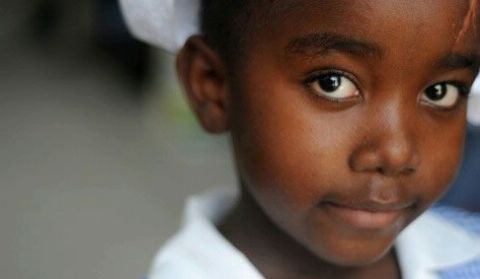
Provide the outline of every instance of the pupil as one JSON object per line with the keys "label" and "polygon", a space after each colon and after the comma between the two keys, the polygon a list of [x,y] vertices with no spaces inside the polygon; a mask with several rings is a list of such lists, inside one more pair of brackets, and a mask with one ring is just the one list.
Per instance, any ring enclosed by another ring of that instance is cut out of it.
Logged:
{"label": "pupil", "polygon": [[323,90],[328,93],[330,93],[336,91],[341,85],[341,76],[339,75],[325,75],[319,79],[319,84],[322,89]]}
{"label": "pupil", "polygon": [[437,84],[426,89],[426,92],[425,92],[428,98],[434,101],[437,101],[443,99],[447,93],[447,89],[445,84]]}

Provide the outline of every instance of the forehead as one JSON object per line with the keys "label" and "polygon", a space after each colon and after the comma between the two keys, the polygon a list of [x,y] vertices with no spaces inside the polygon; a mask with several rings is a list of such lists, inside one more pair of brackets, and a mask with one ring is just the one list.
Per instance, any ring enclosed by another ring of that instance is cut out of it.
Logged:
{"label": "forehead", "polygon": [[358,18],[363,18],[367,19],[374,15],[380,15],[384,17],[403,18],[415,18],[419,21],[427,21],[434,16],[447,16],[453,12],[458,15],[465,15],[470,7],[471,0],[354,0],[356,1],[348,0],[268,0],[266,1],[260,1],[253,5],[259,5],[265,13],[261,15],[269,19],[286,19],[287,16],[294,16],[300,14],[306,15],[311,13],[323,17],[327,15],[332,17],[349,15]]}
{"label": "forehead", "polygon": [[[439,43],[447,47],[453,47],[454,38],[460,31],[469,8],[469,0],[328,0],[272,0],[262,1],[261,8],[256,10],[249,40],[254,40],[259,38],[272,40],[277,43],[289,36],[319,32],[341,33],[343,35],[366,39],[377,42],[380,46],[385,40],[390,44],[403,42],[404,47],[412,46],[428,39],[437,38],[442,41],[429,42],[433,46],[437,48]],[[474,42],[470,35],[470,40],[466,40],[466,45],[471,44],[473,52]]]}

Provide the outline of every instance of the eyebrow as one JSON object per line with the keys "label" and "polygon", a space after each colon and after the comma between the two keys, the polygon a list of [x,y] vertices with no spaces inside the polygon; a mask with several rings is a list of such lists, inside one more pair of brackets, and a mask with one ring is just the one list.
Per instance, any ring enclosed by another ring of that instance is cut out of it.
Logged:
{"label": "eyebrow", "polygon": [[479,70],[480,64],[480,56],[473,54],[469,55],[465,55],[457,53],[449,53],[443,57],[438,61],[436,66],[442,68],[451,70],[467,68],[475,72]]}
{"label": "eyebrow", "polygon": [[326,32],[327,33],[313,33],[300,37],[291,39],[285,48],[286,54],[307,54],[311,56],[319,55],[324,55],[331,51],[336,51],[345,53],[356,56],[362,57],[375,56],[381,58],[383,54],[382,48],[375,43],[358,40],[354,38],[344,36],[339,34]]}

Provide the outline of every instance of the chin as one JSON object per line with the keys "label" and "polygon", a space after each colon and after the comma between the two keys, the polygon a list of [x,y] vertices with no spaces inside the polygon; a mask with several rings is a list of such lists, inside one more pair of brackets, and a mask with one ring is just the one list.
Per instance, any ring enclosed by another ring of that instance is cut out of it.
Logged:
{"label": "chin", "polygon": [[[351,267],[358,267],[371,265],[379,261],[387,255],[392,249],[395,237],[387,237],[368,241],[364,240],[351,240],[339,239],[323,244],[321,249],[315,249],[318,251],[313,251],[319,258],[336,266]],[[321,246],[312,246],[316,248]]]}
{"label": "chin", "polygon": [[331,263],[338,266],[349,267],[358,267],[367,266],[375,263],[381,260],[385,256],[386,256],[391,249],[387,249],[384,251],[372,253],[367,253],[370,251],[360,251],[355,255],[351,255],[352,252],[345,256],[343,255],[333,255],[329,258]]}

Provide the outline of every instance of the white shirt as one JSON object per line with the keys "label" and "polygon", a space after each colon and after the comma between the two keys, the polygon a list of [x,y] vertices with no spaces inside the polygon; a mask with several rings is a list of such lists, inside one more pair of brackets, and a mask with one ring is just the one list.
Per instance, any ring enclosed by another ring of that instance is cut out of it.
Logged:
{"label": "white shirt", "polygon": [[[264,279],[262,275],[244,255],[223,237],[215,226],[227,212],[233,207],[235,200],[235,194],[217,190],[188,200],[185,212],[183,228],[160,250],[154,261],[149,279]],[[417,219],[400,234],[395,243],[403,279],[441,279],[439,272],[468,262],[480,257],[480,237],[470,233],[431,212],[427,212]]]}

